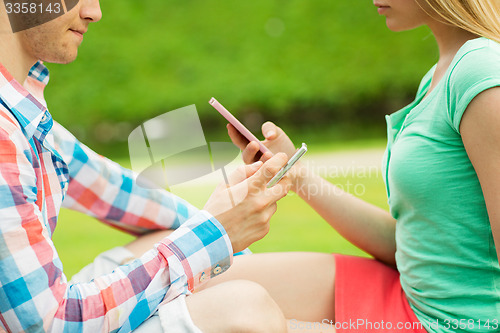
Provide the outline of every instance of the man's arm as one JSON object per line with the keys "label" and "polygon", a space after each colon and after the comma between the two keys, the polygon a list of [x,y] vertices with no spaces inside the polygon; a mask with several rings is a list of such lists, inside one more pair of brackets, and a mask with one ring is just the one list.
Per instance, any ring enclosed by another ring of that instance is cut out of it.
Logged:
{"label": "man's arm", "polygon": [[500,145],[500,87],[496,87],[485,91],[474,98],[467,108],[465,113],[462,118],[460,125],[460,131],[466,150],[478,176],[485,199],[498,258],[500,258]]}
{"label": "man's arm", "polygon": [[199,212],[199,210],[184,200],[164,190],[142,188],[135,182],[136,175],[131,171],[96,153],[81,143],[70,133],[60,125],[55,123],[53,129],[55,144],[56,148],[61,154],[68,165],[70,176],[70,183],[63,206],[76,210],[95,217],[107,224],[134,234],[141,234],[151,230],[164,229],[175,229]]}
{"label": "man's arm", "polygon": [[112,273],[95,279],[91,283],[68,285],[62,270],[62,265],[52,242],[49,224],[44,215],[44,201],[51,199],[41,194],[40,178],[31,161],[36,158],[21,131],[13,132],[0,129],[0,311],[0,326],[11,332],[34,331],[70,332],[91,331],[113,331],[128,332],[135,328],[154,312],[161,301],[168,300],[194,289],[197,284],[226,270],[230,264],[232,249],[231,243],[224,229],[215,218],[203,211],[190,218],[169,237],[162,240],[151,250],[129,265],[121,266]]}

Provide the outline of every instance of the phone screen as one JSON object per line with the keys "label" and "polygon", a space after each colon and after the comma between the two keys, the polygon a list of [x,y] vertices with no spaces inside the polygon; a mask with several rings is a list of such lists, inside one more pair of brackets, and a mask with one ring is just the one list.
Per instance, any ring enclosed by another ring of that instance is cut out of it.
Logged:
{"label": "phone screen", "polygon": [[307,145],[303,142],[302,145],[296,152],[275,176],[268,182],[267,187],[268,188],[272,187],[273,186],[279,182],[285,175],[294,165],[307,151]]}

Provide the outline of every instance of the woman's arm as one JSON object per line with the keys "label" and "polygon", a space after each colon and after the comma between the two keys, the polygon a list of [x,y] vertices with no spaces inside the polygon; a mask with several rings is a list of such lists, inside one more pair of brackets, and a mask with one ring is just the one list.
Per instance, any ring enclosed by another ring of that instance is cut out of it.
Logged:
{"label": "woman's arm", "polygon": [[460,130],[465,148],[478,176],[484,196],[487,208],[498,257],[500,259],[500,87],[496,87],[485,91],[474,98],[467,108],[465,113],[462,118],[460,125]]}
{"label": "woman's arm", "polygon": [[364,201],[342,190],[326,180],[303,167],[300,171],[301,176],[297,180],[297,193],[337,231],[345,238],[353,244],[378,259],[390,265],[395,266],[395,254],[396,250],[395,237],[395,230],[396,222],[388,212]]}
{"label": "woman's arm", "polygon": [[[314,173],[302,164],[298,163],[289,173],[293,185],[292,190],[298,194],[314,209],[335,229],[350,242],[380,260],[391,265],[395,265],[395,226],[396,222],[389,213],[382,209],[368,203],[345,192]],[[262,127],[262,131],[266,139],[263,143],[274,153],[284,152],[290,157],[295,150],[293,143],[283,131],[273,123],[267,122]],[[244,151],[242,155],[245,163],[252,163],[260,147],[257,143],[250,143],[237,132],[230,124],[227,131],[233,142]],[[266,153],[263,157],[264,160],[270,156]]]}

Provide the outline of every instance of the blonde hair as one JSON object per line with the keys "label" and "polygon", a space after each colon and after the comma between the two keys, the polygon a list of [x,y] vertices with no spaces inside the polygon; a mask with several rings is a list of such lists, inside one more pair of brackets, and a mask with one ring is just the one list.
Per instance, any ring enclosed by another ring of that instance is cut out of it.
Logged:
{"label": "blonde hair", "polygon": [[448,23],[475,34],[481,36],[494,40],[500,43],[500,0],[425,0],[426,3]]}

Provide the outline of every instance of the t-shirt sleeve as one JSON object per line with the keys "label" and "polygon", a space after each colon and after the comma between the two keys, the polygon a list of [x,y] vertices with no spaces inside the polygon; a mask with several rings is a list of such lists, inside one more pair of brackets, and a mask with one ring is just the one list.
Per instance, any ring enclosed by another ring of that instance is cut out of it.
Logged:
{"label": "t-shirt sleeve", "polygon": [[486,90],[500,85],[500,45],[488,40],[486,46],[472,50],[466,53],[456,62],[449,75],[447,84],[448,112],[449,119],[452,126],[459,134],[459,129],[461,120],[465,111],[470,103],[477,95]]}

